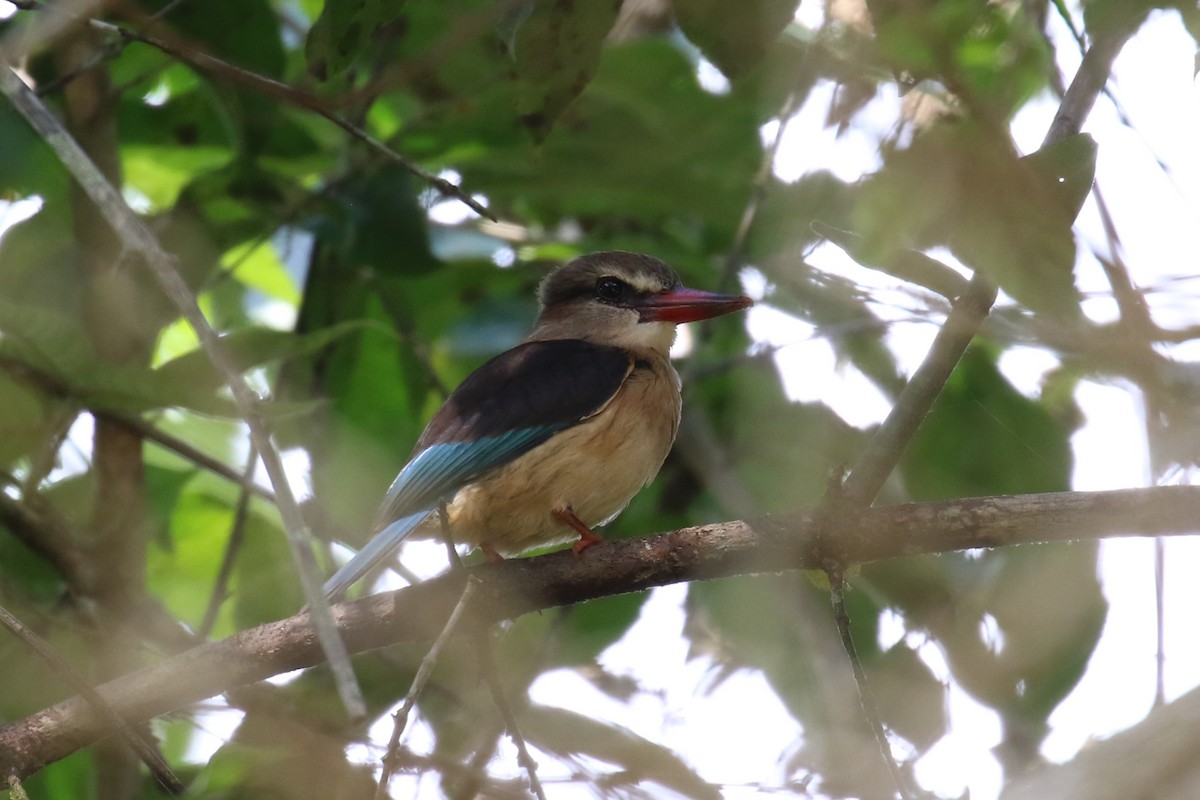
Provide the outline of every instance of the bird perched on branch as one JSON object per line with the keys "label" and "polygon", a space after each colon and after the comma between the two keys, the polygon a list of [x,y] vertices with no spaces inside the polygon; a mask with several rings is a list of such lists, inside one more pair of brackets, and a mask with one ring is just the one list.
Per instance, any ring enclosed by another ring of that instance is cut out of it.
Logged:
{"label": "bird perched on branch", "polygon": [[601,539],[592,529],[611,521],[658,472],[675,438],[681,413],[680,380],[668,357],[678,323],[703,320],[750,307],[750,298],[687,289],[669,265],[647,255],[612,250],[581,256],[552,272],[539,287],[540,314],[533,330],[520,344],[488,361],[463,381],[431,420],[386,495],[377,518],[376,535],[324,585],[327,596],[336,597],[386,557],[444,501],[453,540],[480,547],[490,559],[519,553],[534,547],[575,539],[576,554]]}

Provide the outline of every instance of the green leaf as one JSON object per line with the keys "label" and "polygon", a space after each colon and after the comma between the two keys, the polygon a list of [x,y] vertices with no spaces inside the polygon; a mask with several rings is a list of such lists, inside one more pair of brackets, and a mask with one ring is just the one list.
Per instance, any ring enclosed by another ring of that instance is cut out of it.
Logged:
{"label": "green leaf", "polygon": [[849,231],[840,230],[818,221],[813,224],[816,232],[843,249],[853,258],[865,266],[880,270],[899,279],[921,286],[952,300],[956,299],[966,288],[968,281],[957,272],[939,261],[916,250],[902,248],[884,255],[882,259],[876,261],[870,260],[880,254],[871,251],[863,238]]}
{"label": "green leaf", "polygon": [[154,210],[172,207],[185,186],[201,173],[216,169],[231,162],[235,154],[231,132],[206,93],[195,91],[180,95],[172,95],[162,105],[151,105],[139,99],[130,99],[122,104],[119,123],[124,134],[121,147],[122,169],[126,182],[149,198]]}
{"label": "green leaf", "polygon": [[1033,168],[1057,198],[1064,214],[1074,221],[1092,188],[1095,172],[1098,146],[1090,134],[1082,133],[1070,136],[1048,145],[1025,157],[1024,162]]}
{"label": "green leaf", "polygon": [[864,435],[846,423],[825,405],[790,402],[785,396],[773,365],[756,365],[738,371],[736,381],[705,389],[714,392],[713,404],[720,403],[710,412],[715,427],[729,443],[728,458],[738,466],[738,474],[759,502],[759,511],[768,512],[794,508],[798,505],[818,502],[827,490],[831,469],[849,462],[860,446]]}
{"label": "green leaf", "polygon": [[[251,327],[221,336],[222,346],[239,373],[274,361],[291,358],[318,351],[340,338],[369,327],[386,334],[387,330],[369,321],[352,320],[304,335],[261,327]],[[155,381],[162,386],[200,394],[216,390],[225,384],[225,379],[202,347],[162,364],[155,372]]]}
{"label": "green leaf", "polygon": [[996,549],[972,555],[956,554],[881,562],[864,568],[864,575],[875,590],[903,613],[908,630],[931,634],[946,657],[957,682],[978,700],[996,709],[1009,721],[1019,723],[1022,737],[1032,737],[1034,746],[1048,732],[1047,718],[1077,684],[1096,646],[1108,608],[1097,575],[1098,546],[1093,542]]}
{"label": "green leaf", "polygon": [[45,398],[27,384],[11,379],[7,373],[0,373],[0,408],[3,412],[0,416],[0,465],[7,466],[17,459],[32,452],[47,437]]}
{"label": "green leaf", "polygon": [[678,22],[685,35],[726,75],[733,78],[743,74],[758,63],[794,16],[796,4],[793,0],[744,0],[740,2],[728,2],[724,0],[673,0],[672,5]]}
{"label": "green leaf", "polygon": [[1013,388],[996,367],[993,353],[978,345],[969,348],[904,454],[901,464],[905,486],[913,500],[931,500],[976,496],[1061,491],[1069,490],[1072,461],[1070,439],[1076,419],[1060,420],[1038,402],[1027,398]]}
{"label": "green leaf", "polygon": [[222,266],[230,271],[236,280],[247,287],[255,289],[268,296],[292,305],[298,305],[300,298],[299,288],[283,263],[275,246],[270,242],[254,241],[235,247],[225,253],[222,259]]}
{"label": "green leaf", "polygon": [[518,110],[523,124],[528,127],[538,140],[544,139],[562,112],[587,86],[598,65],[604,40],[616,19],[621,0],[594,0],[584,3],[576,3],[569,0],[536,0],[531,10],[520,24],[515,39],[515,72],[518,84]]}
{"label": "green leaf", "polygon": [[730,241],[752,187],[754,173],[762,155],[752,98],[710,95],[699,87],[692,64],[675,48],[664,41],[644,40],[603,49],[600,67],[587,88],[566,111],[537,152],[521,142],[494,151],[498,157],[484,161],[474,157],[468,161],[472,183],[503,207],[516,204],[532,219],[551,226],[566,218],[586,217],[605,229],[623,233],[669,224],[678,230],[700,228],[709,243]]}
{"label": "green leaf", "polygon": [[1043,178],[1038,163],[1016,158],[1006,141],[987,135],[982,127],[961,123],[947,123],[924,133],[908,149],[891,154],[882,170],[866,182],[855,215],[854,229],[865,238],[855,255],[866,263],[889,263],[899,250],[947,246],[966,264],[987,275],[1016,300],[1038,312],[1067,320],[1079,316],[1079,295],[1073,280],[1075,253],[1071,209],[1064,206],[1058,185]]}
{"label": "green leaf", "polygon": [[320,14],[309,29],[305,45],[305,53],[310,74],[323,81],[340,75],[347,70],[371,43],[380,26],[391,20],[400,4],[381,0],[326,0]]}

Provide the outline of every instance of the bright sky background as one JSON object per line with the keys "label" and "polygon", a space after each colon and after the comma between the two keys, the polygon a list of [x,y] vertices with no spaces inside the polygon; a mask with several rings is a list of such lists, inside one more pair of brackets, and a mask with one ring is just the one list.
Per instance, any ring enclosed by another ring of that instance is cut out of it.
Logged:
{"label": "bright sky background", "polygon": [[[1084,128],[1100,143],[1097,178],[1118,226],[1125,260],[1140,287],[1164,286],[1170,297],[1149,296],[1157,321],[1168,327],[1200,322],[1195,301],[1200,247],[1200,94],[1193,76],[1195,47],[1175,13],[1157,13],[1119,56],[1109,87],[1133,125],[1122,125],[1111,101],[1102,97]],[[634,629],[600,658],[607,670],[633,677],[645,691],[628,705],[610,699],[573,671],[561,670],[543,677],[532,687],[532,700],[611,720],[685,755],[706,779],[725,785],[728,798],[755,796],[755,787],[782,781],[781,761],[803,733],[757,672],[740,672],[713,689],[707,660],[688,660],[682,629],[685,585],[655,589]],[[1110,607],[1104,635],[1082,682],[1051,719],[1053,729],[1043,752],[1051,760],[1068,760],[1089,738],[1106,736],[1138,722],[1151,707],[1155,682],[1153,542],[1129,538],[1102,544],[1102,581]],[[826,402],[854,426],[880,422],[888,408],[884,399],[855,369],[837,363],[830,345],[809,326],[764,305],[752,310],[747,321],[754,338],[778,347],[777,364],[794,399]],[[1155,482],[1148,469],[1141,407],[1129,385],[1086,382],[1076,394],[1088,422],[1073,439],[1076,462],[1074,489],[1091,490],[1145,486]],[[887,86],[842,137],[822,126],[831,84],[820,85],[788,127],[775,170],[780,179],[793,180],[814,169],[831,169],[841,178],[852,179],[879,167],[879,145],[897,117],[900,98]],[[968,789],[975,800],[989,800],[997,796],[1001,771],[989,751],[1001,737],[997,718],[955,686],[937,648],[927,644],[920,652],[937,675],[947,680],[953,731],[922,760],[917,771],[925,787],[947,796]],[[1191,624],[1200,605],[1200,538],[1173,538],[1167,542],[1166,679],[1169,700],[1200,684],[1200,643]],[[908,371],[920,363],[940,321],[910,321],[899,283],[855,264],[829,244],[811,254],[810,263],[875,288],[879,316],[895,321],[885,339]],[[1089,251],[1108,251],[1095,207],[1089,200],[1080,218],[1079,288],[1097,294],[1084,309],[1097,321],[1115,316],[1107,282]],[[1057,362],[1044,352],[1030,349],[1007,353],[1001,369],[1023,391],[1035,393],[1041,376]],[[1038,147],[1058,104],[1049,95],[1024,111],[1013,125],[1017,144],[1027,153]],[[213,734],[197,744],[194,755],[204,759],[233,730],[236,714],[209,714],[201,724]],[[585,786],[555,783],[570,776],[545,756],[539,772],[553,798],[589,797]],[[1053,29],[1063,74],[1070,80],[1080,56],[1058,18]],[[0,206],[0,232],[37,209],[34,202]],[[902,619],[890,618],[880,628],[887,645],[905,635]],[[493,767],[517,775],[515,755],[506,741]],[[432,740],[419,718],[405,738],[416,750]],[[805,0],[799,16],[807,24],[819,24],[823,3]],[[721,91],[721,75],[706,67],[701,74],[710,90]],[[392,784],[395,796],[410,796],[416,787],[401,777]],[[1198,347],[1186,346],[1171,353],[1182,360],[1196,359]],[[747,274],[747,291],[762,291],[761,278]],[[441,215],[449,222],[463,212],[447,203]],[[435,797],[438,788],[428,781],[418,793]],[[391,724],[384,722],[374,731],[385,741]],[[1193,283],[1168,284],[1172,278],[1192,279]],[[1171,479],[1191,482],[1191,471]]]}

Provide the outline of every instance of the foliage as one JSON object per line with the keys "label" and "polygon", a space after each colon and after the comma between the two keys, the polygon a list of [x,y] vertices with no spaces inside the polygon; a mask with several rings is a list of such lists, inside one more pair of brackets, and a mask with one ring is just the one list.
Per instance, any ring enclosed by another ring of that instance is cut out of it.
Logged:
{"label": "foliage", "polygon": [[[172,44],[183,56],[80,28],[38,43],[26,68],[95,159],[118,165],[125,192],[170,251],[242,369],[273,397],[266,414],[280,446],[309,466],[308,524],[326,541],[363,542],[376,503],[448,387],[519,338],[534,318],[534,288],[550,264],[599,248],[647,251],[674,263],[690,285],[729,288],[732,262],[765,279],[764,305],[825,331],[836,356],[893,400],[905,381],[869,287],[811,266],[805,258],[825,240],[907,289],[921,316],[936,317],[966,284],[947,253],[1006,291],[1016,336],[993,331],[964,357],[884,492],[888,502],[1065,490],[1070,486],[1071,384],[1092,361],[1039,397],[1018,392],[997,365],[1016,338],[1043,344],[1045,330],[1087,332],[1075,278],[1074,220],[1093,181],[1096,143],[1080,135],[1021,158],[1005,125],[1052,84],[1054,56],[1028,3],[872,0],[861,9],[872,25],[836,19],[817,31],[792,20],[796,2],[624,2],[392,0],[142,0],[114,8],[112,21]],[[108,454],[109,432],[145,423],[241,473],[249,446],[230,397],[191,333],[135,263],[94,263],[100,237],[48,147],[10,107],[0,108],[0,186],[7,198],[40,197],[41,209],[0,238],[0,508],[32,508],[35,518],[0,513],[0,598],[96,682],[177,649],[192,636],[217,638],[294,612],[301,604],[275,508],[172,447],[135,437],[138,456]],[[1003,719],[1010,770],[1028,767],[1058,705],[1076,684],[1098,638],[1106,607],[1096,575],[1097,546],[1076,544],[875,563],[852,577],[849,604],[857,646],[887,724],[912,763],[950,731],[943,681],[918,654],[920,636],[942,652],[951,678]],[[820,503],[835,472],[855,462],[869,436],[820,402],[798,403],[737,318],[706,327],[681,365],[691,424],[659,477],[608,530],[621,537]],[[878,795],[889,787],[824,608],[824,589],[795,573],[689,585],[682,636],[715,685],[738,671],[759,671],[804,735],[781,763],[784,784],[834,795]],[[641,592],[516,620],[496,639],[499,671],[545,771],[588,783],[595,794],[721,796],[701,764],[615,722],[529,699],[529,687],[553,670],[574,670],[616,703],[634,703],[642,688],[605,670],[601,654],[636,625],[648,595]],[[155,725],[171,761],[203,797],[362,797],[374,786],[359,761],[367,729],[343,721],[327,672],[315,668],[280,686],[226,698],[245,713],[237,733],[201,764],[188,762],[198,709]],[[409,773],[431,773],[449,796],[511,792],[517,771],[471,644],[454,644],[417,705],[430,751],[401,753]],[[897,119],[877,169],[860,182],[815,169],[790,182],[759,170],[768,153],[761,132],[784,108],[822,102],[819,87],[839,86],[828,121],[843,131],[897,84],[947,110],[933,120]],[[15,639],[0,639],[0,710],[13,721],[69,693]],[[405,645],[354,660],[373,715],[383,716],[403,698],[425,650]],[[341,131],[316,109],[353,122],[397,152],[483,197],[500,224],[480,220],[375,149]],[[87,797],[103,760],[73,755],[26,781],[33,798]],[[1138,26],[1153,4],[1093,1],[1082,18],[1086,37]],[[6,44],[34,30],[46,9],[31,8],[1,23]],[[120,505],[135,564],[96,520]],[[911,635],[881,644],[880,619],[897,614]],[[714,64],[728,82],[714,91],[697,78]],[[266,87],[268,79],[302,90],[306,104]],[[79,79],[74,65],[101,52],[100,66]],[[196,62],[203,53],[237,68],[223,73]],[[136,576],[114,591],[95,573]],[[214,589],[225,557],[233,559],[227,587]],[[757,209],[747,238],[739,230],[747,207]],[[113,352],[114,327],[135,346]]]}

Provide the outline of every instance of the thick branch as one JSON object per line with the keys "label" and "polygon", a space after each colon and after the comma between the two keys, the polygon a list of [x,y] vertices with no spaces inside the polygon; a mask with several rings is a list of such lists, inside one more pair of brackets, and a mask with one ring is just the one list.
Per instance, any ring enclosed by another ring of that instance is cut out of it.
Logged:
{"label": "thick branch", "polygon": [[[639,539],[604,542],[577,558],[569,551],[458,570],[425,583],[335,607],[337,624],[350,651],[359,652],[403,641],[433,640],[456,605],[470,576],[479,577],[475,611],[484,623],[517,617],[529,612],[677,582],[788,569],[816,569],[833,560],[849,564],[917,554],[1026,543],[1132,535],[1149,536],[1192,533],[1200,526],[1200,487],[1161,487],[1093,493],[1067,493],[984,498],[886,507],[805,509],[750,521],[732,521],[683,529]],[[297,615],[200,647],[98,688],[107,703],[132,722],[148,719],[241,685],[322,662],[321,649],[306,615]],[[0,729],[0,772],[26,776],[109,733],[106,723],[78,696]]]}

